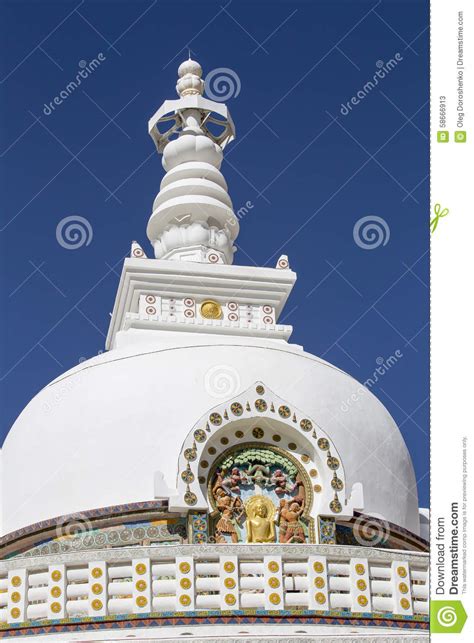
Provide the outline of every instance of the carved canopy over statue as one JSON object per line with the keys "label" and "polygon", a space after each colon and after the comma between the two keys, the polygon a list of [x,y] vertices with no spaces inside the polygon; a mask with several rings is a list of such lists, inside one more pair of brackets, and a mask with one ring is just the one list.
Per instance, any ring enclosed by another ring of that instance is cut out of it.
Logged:
{"label": "carved canopy over statue", "polygon": [[289,455],[276,447],[255,445],[243,445],[237,449],[225,454],[217,463],[210,480],[209,487],[210,498],[215,510],[213,514],[213,535],[217,543],[231,542],[266,543],[272,542],[287,543],[304,543],[308,541],[308,521],[304,515],[310,501],[303,479],[303,475],[296,463]]}

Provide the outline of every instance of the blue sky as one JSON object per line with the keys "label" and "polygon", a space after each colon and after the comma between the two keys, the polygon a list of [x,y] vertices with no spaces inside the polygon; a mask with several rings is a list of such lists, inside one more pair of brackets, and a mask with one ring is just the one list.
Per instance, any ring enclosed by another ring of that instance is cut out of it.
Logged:
{"label": "blue sky", "polygon": [[[241,223],[236,263],[274,266],[280,253],[288,254],[299,279],[281,319],[295,327],[292,340],[365,382],[381,362],[399,351],[403,357],[371,388],[397,421],[414,459],[421,504],[427,506],[429,491],[429,229],[429,10],[428,3],[411,1],[249,2],[109,1],[1,2],[2,57],[1,166],[2,205],[0,230],[1,296],[0,393],[2,439],[31,397],[57,375],[102,350],[122,262],[135,238],[149,251],[145,228],[163,171],[147,132],[147,121],[165,98],[173,98],[177,67],[187,56],[188,46],[206,73],[222,66],[237,76],[241,89],[226,101],[237,127],[237,141],[228,147],[223,169],[236,210],[251,201],[252,207]],[[56,239],[57,224],[68,216],[85,217],[91,226],[90,243],[75,250],[65,249]],[[366,248],[354,241],[354,226],[365,217],[378,217],[385,243]],[[54,100],[83,67],[102,53],[101,64],[49,114],[44,106]],[[397,64],[344,115],[340,109],[398,53]]]}

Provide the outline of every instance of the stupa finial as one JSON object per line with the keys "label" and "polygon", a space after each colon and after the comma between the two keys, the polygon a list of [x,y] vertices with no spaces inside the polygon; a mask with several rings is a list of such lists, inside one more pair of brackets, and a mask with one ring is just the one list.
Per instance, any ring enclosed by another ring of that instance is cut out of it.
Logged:
{"label": "stupa finial", "polygon": [[180,97],[191,95],[202,95],[204,92],[204,82],[202,79],[202,69],[199,63],[191,59],[189,51],[189,58],[180,65],[178,69],[178,81],[176,87],[177,92]]}

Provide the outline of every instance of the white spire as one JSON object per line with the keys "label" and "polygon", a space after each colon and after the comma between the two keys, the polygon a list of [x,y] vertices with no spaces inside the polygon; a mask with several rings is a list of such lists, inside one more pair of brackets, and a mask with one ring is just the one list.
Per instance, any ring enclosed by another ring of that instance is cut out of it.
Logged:
{"label": "white spire", "polygon": [[[171,101],[165,101],[149,122],[149,132],[163,158],[162,164],[166,172],[153,205],[153,212],[148,223],[147,234],[154,248],[156,258],[190,261],[231,264],[233,257],[233,242],[237,236],[239,227],[227,189],[226,181],[220,171],[224,146],[234,138],[235,130],[226,105],[203,98],[204,86],[201,66],[190,58],[179,66],[176,89],[180,99]],[[209,122],[214,124],[213,130],[221,129],[217,135],[208,129]]]}

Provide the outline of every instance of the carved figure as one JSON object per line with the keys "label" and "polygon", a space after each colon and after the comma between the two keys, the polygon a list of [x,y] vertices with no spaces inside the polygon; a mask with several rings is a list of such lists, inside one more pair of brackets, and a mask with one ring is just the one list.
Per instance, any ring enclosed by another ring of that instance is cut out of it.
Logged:
{"label": "carved figure", "polygon": [[281,500],[280,503],[278,518],[279,530],[279,543],[306,543],[306,538],[304,528],[300,518],[304,510],[304,499],[299,496],[289,500]]}
{"label": "carved figure", "polygon": [[275,542],[275,526],[274,521],[275,507],[268,497],[258,495],[252,497],[246,504],[247,522],[246,520],[247,540],[248,543],[266,543]]}

